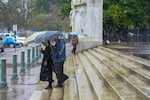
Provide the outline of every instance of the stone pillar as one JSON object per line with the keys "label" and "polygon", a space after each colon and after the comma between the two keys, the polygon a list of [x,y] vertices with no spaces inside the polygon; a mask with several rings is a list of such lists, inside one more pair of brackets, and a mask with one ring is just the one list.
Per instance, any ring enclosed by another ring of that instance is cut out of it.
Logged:
{"label": "stone pillar", "polygon": [[72,31],[81,31],[82,33],[87,35],[88,36],[87,39],[99,41],[101,45],[103,41],[103,0],[79,0],[81,1],[77,0],[72,0],[72,9],[71,13],[72,17],[71,16],[72,20],[71,18],[72,26]]}
{"label": "stone pillar", "polygon": [[86,23],[86,30],[85,30],[88,35],[88,38],[94,40],[99,41],[102,45],[103,39],[103,0],[87,0],[87,8]]}

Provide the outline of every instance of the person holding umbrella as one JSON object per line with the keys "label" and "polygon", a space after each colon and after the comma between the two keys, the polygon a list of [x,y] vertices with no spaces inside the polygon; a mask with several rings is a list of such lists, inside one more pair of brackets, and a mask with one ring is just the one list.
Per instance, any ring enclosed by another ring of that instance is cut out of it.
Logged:
{"label": "person holding umbrella", "polygon": [[65,42],[64,38],[58,38],[58,36],[55,37],[51,40],[53,41],[52,46],[52,57],[54,66],[52,67],[54,67],[54,71],[56,74],[57,80],[58,82],[56,86],[54,87],[57,88],[62,87],[65,80],[67,80],[69,78],[68,75],[64,74],[63,70],[64,66],[64,63],[66,59],[66,51]]}
{"label": "person holding umbrella", "polygon": [[43,48],[40,48],[40,52],[44,55],[43,56],[41,67],[40,77],[40,81],[48,81],[49,83],[47,87],[44,89],[48,89],[52,88],[52,83],[54,80],[52,78],[52,68],[53,64],[51,51],[50,42],[48,41],[43,41],[42,43],[45,47],[44,51]]}
{"label": "person holding umbrella", "polygon": [[58,87],[62,87],[65,80],[67,80],[69,78],[68,75],[64,74],[63,70],[64,66],[64,63],[66,59],[66,49],[65,42],[62,32],[58,31],[47,31],[47,32],[43,34],[38,36],[34,41],[37,43],[39,43],[43,41],[44,40],[50,40],[52,41],[51,44],[52,51],[51,55],[52,53],[53,68],[54,71],[56,75],[58,83],[55,87],[58,88]]}

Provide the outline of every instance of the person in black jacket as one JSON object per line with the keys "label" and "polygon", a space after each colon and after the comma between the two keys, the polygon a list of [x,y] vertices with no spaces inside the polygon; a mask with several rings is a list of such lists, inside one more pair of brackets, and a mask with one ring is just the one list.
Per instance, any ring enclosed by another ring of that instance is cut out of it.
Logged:
{"label": "person in black jacket", "polygon": [[52,88],[52,83],[54,80],[52,78],[52,69],[53,63],[52,59],[51,50],[50,42],[49,41],[45,41],[41,43],[45,46],[45,50],[42,49],[44,48],[40,48],[40,52],[43,54],[43,58],[41,66],[40,79],[40,81],[49,81],[49,83],[47,87],[44,89],[48,89]]}

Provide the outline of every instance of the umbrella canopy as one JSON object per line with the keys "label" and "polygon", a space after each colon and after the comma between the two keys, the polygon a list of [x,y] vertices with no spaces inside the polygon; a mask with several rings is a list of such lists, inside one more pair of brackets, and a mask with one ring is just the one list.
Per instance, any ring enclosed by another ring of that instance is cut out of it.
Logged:
{"label": "umbrella canopy", "polygon": [[35,38],[35,42],[38,43],[42,42],[43,41],[49,40],[57,36],[63,36],[62,32],[58,31],[47,31],[47,32],[43,34],[38,36],[38,37]]}
{"label": "umbrella canopy", "polygon": [[80,32],[71,32],[68,34],[73,35],[80,35],[82,33]]}
{"label": "umbrella canopy", "polygon": [[38,36],[47,32],[48,31],[39,31],[41,32],[36,32],[31,35],[26,39],[26,43],[31,42],[33,42],[37,36]]}

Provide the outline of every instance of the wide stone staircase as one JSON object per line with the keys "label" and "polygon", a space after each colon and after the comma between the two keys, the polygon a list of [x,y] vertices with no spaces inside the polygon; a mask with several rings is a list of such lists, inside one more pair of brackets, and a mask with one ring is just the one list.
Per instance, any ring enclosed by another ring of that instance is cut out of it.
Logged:
{"label": "wide stone staircase", "polygon": [[[36,89],[29,99],[30,100],[150,100],[150,61],[140,58],[135,57],[130,55],[126,55],[116,50],[111,49],[100,46],[97,46],[97,47],[85,50],[81,52],[79,52],[75,55],[72,55],[68,56],[64,66],[64,69],[65,73],[69,75],[69,79],[64,83],[64,87],[62,88],[55,88],[48,90],[43,89],[46,87],[48,83],[46,82],[42,82],[42,81],[37,85]],[[56,79],[53,85],[53,86],[56,85]],[[54,75],[53,74],[55,80],[56,78],[55,73]]]}

